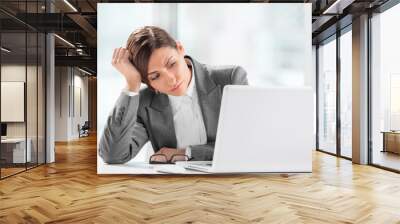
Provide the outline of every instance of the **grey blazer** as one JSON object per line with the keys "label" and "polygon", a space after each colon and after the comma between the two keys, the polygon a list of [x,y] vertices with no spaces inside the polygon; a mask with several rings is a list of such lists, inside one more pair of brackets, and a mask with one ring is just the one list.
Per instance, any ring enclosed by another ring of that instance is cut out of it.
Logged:
{"label": "grey blazer", "polygon": [[[113,164],[123,163],[127,162],[135,156],[146,142],[150,140],[154,150],[156,152],[163,147],[176,148],[177,143],[174,128],[172,111],[167,94],[157,94],[152,90],[145,88],[140,91],[138,95],[132,96],[122,93],[118,99],[112,111],[107,120],[105,128],[99,143],[99,154],[106,163]],[[200,63],[188,56],[184,56],[192,62],[195,73],[196,87],[207,135],[207,144],[203,145],[195,145],[191,146],[191,154],[194,160],[212,160],[213,156],[214,145],[216,137],[218,120],[223,89],[225,85],[248,85],[246,70],[239,66],[225,66],[211,67]]]}

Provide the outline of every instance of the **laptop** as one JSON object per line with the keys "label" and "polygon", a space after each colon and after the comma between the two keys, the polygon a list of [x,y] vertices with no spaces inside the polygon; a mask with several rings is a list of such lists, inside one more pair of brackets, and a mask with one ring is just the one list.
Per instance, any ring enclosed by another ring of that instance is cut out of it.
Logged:
{"label": "laptop", "polygon": [[177,162],[177,164],[188,169],[211,173],[242,173],[275,172],[279,173],[298,172],[312,172],[312,151],[314,147],[314,98],[312,89],[307,87],[285,88],[272,88],[234,85],[229,85],[224,87],[214,151],[213,161],[199,161]]}

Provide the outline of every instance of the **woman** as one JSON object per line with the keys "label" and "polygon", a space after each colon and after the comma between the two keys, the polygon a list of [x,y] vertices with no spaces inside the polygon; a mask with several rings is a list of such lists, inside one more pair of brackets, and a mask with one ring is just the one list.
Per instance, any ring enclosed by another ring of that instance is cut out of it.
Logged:
{"label": "woman", "polygon": [[[126,79],[126,87],[122,92],[112,112],[108,118],[104,131],[99,144],[99,154],[105,162],[110,164],[127,162],[135,156],[146,142],[150,140],[155,153],[152,157],[152,161],[172,160],[184,160],[186,156],[194,160],[212,160],[223,87],[232,84],[247,85],[246,71],[240,66],[211,67],[200,63],[185,54],[183,46],[162,29],[154,26],[146,26],[134,31],[128,39],[126,48],[119,48],[114,50],[112,64]],[[141,82],[147,84],[147,88],[139,90]]]}

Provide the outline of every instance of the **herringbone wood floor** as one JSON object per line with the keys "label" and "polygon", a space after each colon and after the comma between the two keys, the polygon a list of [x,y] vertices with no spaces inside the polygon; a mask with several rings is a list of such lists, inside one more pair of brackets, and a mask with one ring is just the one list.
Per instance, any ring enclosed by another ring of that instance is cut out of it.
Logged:
{"label": "herringbone wood floor", "polygon": [[302,174],[280,175],[276,174],[256,175],[194,176],[131,176],[127,175],[109,176],[100,176],[96,174],[96,137],[91,137],[66,144],[56,144],[56,163],[40,167],[4,180],[0,181],[0,223],[173,223],[374,223],[400,223],[400,175],[368,166],[353,165],[351,162],[318,152],[314,153],[314,169],[312,174]]}

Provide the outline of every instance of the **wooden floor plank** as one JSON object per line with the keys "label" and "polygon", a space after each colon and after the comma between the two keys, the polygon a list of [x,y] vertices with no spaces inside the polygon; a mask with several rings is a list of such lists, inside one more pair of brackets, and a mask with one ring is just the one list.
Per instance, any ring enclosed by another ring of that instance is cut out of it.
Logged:
{"label": "wooden floor plank", "polygon": [[96,175],[96,139],[94,135],[76,141],[56,144],[56,163],[42,166],[0,181],[0,223],[400,223],[400,175],[373,167],[353,164],[347,160],[337,158],[320,152],[313,152],[313,174],[269,174],[265,175],[255,174],[204,176],[168,176]]}

